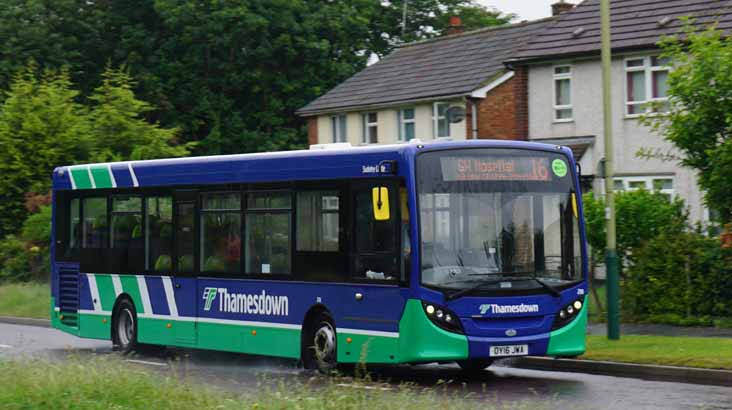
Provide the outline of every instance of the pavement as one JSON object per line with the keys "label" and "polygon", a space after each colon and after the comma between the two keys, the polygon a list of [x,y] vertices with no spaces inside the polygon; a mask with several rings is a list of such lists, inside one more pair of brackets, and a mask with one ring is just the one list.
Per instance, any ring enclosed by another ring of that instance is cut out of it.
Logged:
{"label": "pavement", "polygon": [[[621,324],[621,335],[642,335],[665,336],[698,337],[732,338],[732,328],[696,327],[697,326],[687,327],[657,324]],[[607,336],[607,323],[592,323],[588,324],[587,333],[592,335]]]}
{"label": "pavement", "polygon": [[[368,367],[373,379],[397,393],[403,384],[430,389],[478,401],[482,407],[511,408],[544,408],[617,410],[646,409],[650,410],[713,409],[732,409],[732,387],[728,387],[642,380],[634,378],[587,374],[575,372],[561,372],[512,368],[510,362],[497,364],[475,375],[467,376],[454,364],[436,365]],[[192,380],[235,392],[257,388],[257,381],[266,380],[274,384],[293,378],[305,381],[311,379],[314,374],[299,369],[295,361],[229,353],[186,349],[160,349],[127,357],[118,356],[132,367],[151,369],[149,371],[182,373]],[[118,355],[111,351],[111,342],[80,339],[51,328],[0,323],[0,358],[23,360],[34,358],[65,360],[70,356]]]}

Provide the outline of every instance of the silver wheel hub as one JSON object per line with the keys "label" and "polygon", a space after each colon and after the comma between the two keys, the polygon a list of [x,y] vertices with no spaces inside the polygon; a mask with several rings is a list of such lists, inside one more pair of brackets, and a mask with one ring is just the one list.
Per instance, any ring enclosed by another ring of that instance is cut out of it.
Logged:
{"label": "silver wheel hub", "polygon": [[318,362],[322,365],[327,365],[331,364],[335,361],[336,347],[336,338],[334,328],[328,323],[322,323],[314,335],[314,344],[315,356]]}
{"label": "silver wheel hub", "polygon": [[125,308],[121,313],[117,325],[117,331],[120,343],[122,346],[126,346],[130,344],[134,337],[134,320],[132,314],[132,312]]}

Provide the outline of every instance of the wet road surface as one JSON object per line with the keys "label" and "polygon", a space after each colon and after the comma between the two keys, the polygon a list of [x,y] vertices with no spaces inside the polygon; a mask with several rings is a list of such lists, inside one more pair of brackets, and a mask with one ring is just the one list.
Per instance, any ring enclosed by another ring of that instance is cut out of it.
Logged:
{"label": "wet road surface", "polygon": [[[732,409],[732,388],[651,381],[574,373],[545,372],[504,367],[500,363],[476,375],[464,375],[456,365],[437,365],[368,367],[373,379],[382,381],[373,388],[388,389],[407,383],[419,388],[443,389],[446,394],[466,395],[474,400],[496,402],[534,402],[549,403],[549,408],[615,410]],[[312,373],[299,369],[295,361],[189,349],[155,349],[125,359],[133,366],[147,367],[155,371],[171,371],[228,390],[237,391],[255,387],[255,380],[279,380],[293,378],[304,381],[313,377]],[[4,324],[0,324],[0,358],[12,358],[16,359],[41,358],[60,360],[71,355],[80,356],[113,354],[110,342],[81,339],[54,329]]]}

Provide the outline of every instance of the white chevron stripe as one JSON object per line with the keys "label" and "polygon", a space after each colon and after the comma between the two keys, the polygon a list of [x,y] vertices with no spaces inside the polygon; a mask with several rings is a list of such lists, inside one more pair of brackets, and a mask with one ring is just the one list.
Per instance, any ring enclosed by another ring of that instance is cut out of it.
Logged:
{"label": "white chevron stripe", "polygon": [[73,191],[77,189],[75,180],[74,179],[72,171],[72,167],[67,167],[67,172],[68,172],[72,187]]}
{"label": "white chevron stripe", "polygon": [[144,314],[153,314],[151,303],[147,287],[146,281],[144,276],[140,276],[136,276],[139,290],[141,299],[143,304]]}
{"label": "white chevron stripe", "polygon": [[92,301],[94,308],[93,312],[102,312],[101,303],[98,287],[97,288],[96,278],[94,274],[87,274]]}
{"label": "white chevron stripe", "polygon": [[133,169],[132,165],[129,161],[127,164],[127,166],[129,171],[132,179],[133,185],[135,187],[139,187],[139,183],[135,173]]}
{"label": "white chevron stripe", "polygon": [[123,293],[123,289],[119,275],[111,275],[111,277],[115,293],[115,300],[119,295]]}
{"label": "white chevron stripe", "polygon": [[111,164],[107,164],[107,167],[110,178],[112,185],[113,188],[117,188],[117,185],[116,180],[112,171]]}
{"label": "white chevron stripe", "polygon": [[162,277],[163,284],[170,313],[173,318],[179,318],[178,313],[176,301],[171,279],[170,277]]}
{"label": "white chevron stripe", "polygon": [[92,189],[96,189],[96,185],[92,174],[91,167],[89,166],[86,167],[91,184]]}

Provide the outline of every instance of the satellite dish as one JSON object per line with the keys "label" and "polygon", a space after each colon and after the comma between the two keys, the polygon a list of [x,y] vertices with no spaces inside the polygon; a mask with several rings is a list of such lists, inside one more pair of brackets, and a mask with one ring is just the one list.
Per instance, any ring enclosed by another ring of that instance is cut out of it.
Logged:
{"label": "satellite dish", "polygon": [[462,122],[465,118],[466,113],[464,108],[459,106],[453,106],[448,108],[446,112],[446,116],[450,124],[451,123],[458,123]]}

